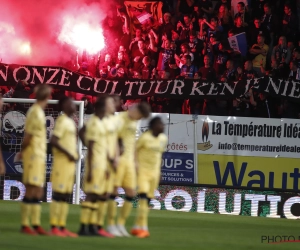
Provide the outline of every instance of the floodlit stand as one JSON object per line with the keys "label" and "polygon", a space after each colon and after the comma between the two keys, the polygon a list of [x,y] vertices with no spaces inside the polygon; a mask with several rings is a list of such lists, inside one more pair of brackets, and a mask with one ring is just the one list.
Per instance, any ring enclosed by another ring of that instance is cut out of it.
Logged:
{"label": "floodlit stand", "polygon": [[[80,192],[80,183],[81,165],[82,147],[82,143],[78,136],[78,144],[79,160],[77,161],[76,172],[76,177],[75,184],[76,182],[75,189],[75,204],[79,204]],[[82,101],[74,101],[75,105],[79,106],[78,129],[78,130],[83,126],[84,114],[84,102]],[[23,103],[32,104],[36,102],[36,99],[31,99],[13,98],[3,98],[3,102],[6,103]],[[50,100],[49,99],[48,104],[58,104],[58,100]]]}

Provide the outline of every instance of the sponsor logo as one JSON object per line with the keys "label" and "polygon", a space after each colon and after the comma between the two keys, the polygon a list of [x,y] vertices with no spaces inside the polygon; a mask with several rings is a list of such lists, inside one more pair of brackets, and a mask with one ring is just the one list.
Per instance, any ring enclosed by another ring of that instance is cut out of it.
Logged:
{"label": "sponsor logo", "polygon": [[209,132],[209,125],[207,120],[206,119],[203,123],[202,128],[202,139],[203,143],[198,143],[197,145],[197,149],[203,151],[205,151],[209,149],[213,146],[210,142],[209,140],[208,142]]}
{"label": "sponsor logo", "polygon": [[198,158],[198,176],[199,184],[206,185],[211,185],[231,187],[239,187],[269,189],[291,190],[299,192],[300,188],[300,176],[299,159],[278,158],[266,158],[243,156],[206,155],[203,157],[199,153]]}
{"label": "sponsor logo", "polygon": [[11,111],[6,113],[3,117],[2,121],[2,125],[1,132],[3,140],[3,144],[9,147],[10,150],[14,149],[18,149],[21,145],[23,141],[23,137],[26,117],[24,113],[17,111]]}

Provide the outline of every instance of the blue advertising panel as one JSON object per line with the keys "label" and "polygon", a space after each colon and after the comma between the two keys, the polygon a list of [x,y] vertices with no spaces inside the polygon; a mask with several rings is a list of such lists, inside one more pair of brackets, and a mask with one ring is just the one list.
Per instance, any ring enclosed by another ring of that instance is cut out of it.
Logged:
{"label": "blue advertising panel", "polygon": [[174,153],[166,152],[163,157],[163,161],[161,175],[161,182],[164,183],[172,183],[193,184],[194,182],[194,169],[193,154],[191,153]]}

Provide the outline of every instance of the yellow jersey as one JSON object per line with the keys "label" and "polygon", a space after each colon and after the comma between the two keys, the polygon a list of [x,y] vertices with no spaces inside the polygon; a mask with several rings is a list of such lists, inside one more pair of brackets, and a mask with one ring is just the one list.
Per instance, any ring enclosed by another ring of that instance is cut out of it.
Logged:
{"label": "yellow jersey", "polygon": [[109,115],[103,119],[103,122],[106,130],[107,142],[108,155],[112,160],[116,155],[116,148],[118,144],[118,132],[120,124],[119,120],[118,115]]}
{"label": "yellow jersey", "polygon": [[46,121],[45,114],[42,108],[37,104],[33,104],[28,111],[26,116],[25,127],[25,133],[32,135],[32,140],[31,140],[29,145],[25,148],[24,152],[24,156],[27,155],[34,155],[45,159],[46,161],[46,147],[47,143],[46,128]]}
{"label": "yellow jersey", "polygon": [[[64,114],[61,114],[56,120],[55,127],[54,125],[53,135],[57,137],[59,140],[59,144],[65,149],[73,156],[77,159],[78,158],[77,145],[76,130],[76,126],[74,122],[71,118]],[[60,156],[67,157],[61,151],[54,147],[53,150],[54,157],[62,157]]]}
{"label": "yellow jersey", "polygon": [[102,167],[106,168],[107,154],[107,140],[106,131],[103,120],[99,120],[101,119],[93,114],[86,124],[86,129],[85,138],[86,144],[87,146],[89,141],[94,141],[93,152],[93,157],[92,161],[93,167],[98,167],[102,168]]}
{"label": "yellow jersey", "polygon": [[158,137],[153,136],[152,131],[149,130],[142,134],[137,141],[136,149],[137,153],[137,156],[138,166],[140,169],[147,170],[154,172],[160,171],[161,165],[162,155],[166,148],[167,144],[167,137],[166,135],[162,133],[157,136]]}
{"label": "yellow jersey", "polygon": [[129,118],[128,112],[121,112],[119,115],[120,128],[119,130],[118,137],[122,140],[124,148],[124,153],[123,151],[122,157],[123,159],[132,160],[134,159],[134,154],[136,138],[137,123],[138,122]]}

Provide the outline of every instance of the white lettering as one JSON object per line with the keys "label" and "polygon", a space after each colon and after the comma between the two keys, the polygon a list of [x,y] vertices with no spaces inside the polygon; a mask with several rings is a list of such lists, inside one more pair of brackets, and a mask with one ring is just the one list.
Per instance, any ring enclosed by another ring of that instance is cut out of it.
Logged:
{"label": "white lettering", "polygon": [[[184,86],[184,82],[181,80],[175,80],[174,83],[173,89],[171,93],[172,94],[176,94],[175,91],[176,93],[176,88],[179,95],[180,95],[184,94],[182,93],[182,89]],[[178,85],[179,84],[181,85]]]}
{"label": "white lettering", "polygon": [[44,83],[45,76],[47,69],[48,68],[43,68],[43,76],[38,72],[37,68],[34,68],[33,66],[33,72],[32,81],[29,83],[33,84],[36,84],[35,80],[35,76],[37,76],[38,79],[40,84]]}
{"label": "white lettering", "polygon": [[154,83],[154,81],[149,82],[151,83],[151,85],[149,89],[148,92],[144,93],[146,92],[142,92],[142,89],[144,85],[146,82],[145,81],[141,81],[140,83],[139,92],[138,90],[138,95],[145,95],[149,94],[152,89],[152,87]]}
{"label": "white lettering", "polygon": [[13,76],[16,82],[17,82],[21,79],[17,79],[17,75],[16,77],[18,71],[21,69],[24,69],[25,70],[27,75],[25,79],[23,79],[21,80],[28,81],[30,78],[30,72],[28,68],[24,67],[20,67],[15,69],[14,68],[13,75]]}
{"label": "white lettering", "polygon": [[193,87],[191,92],[190,95],[195,95],[195,91],[200,95],[204,95],[204,93],[198,88],[202,86],[198,86],[199,82],[193,82]]}
{"label": "white lettering", "polygon": [[66,86],[70,86],[70,82],[66,82],[65,84],[65,80],[69,80],[69,77],[72,76],[73,73],[69,71],[66,71],[62,69],[63,74],[62,75],[61,81],[60,81],[59,85]]}
{"label": "white lettering", "polygon": [[0,76],[4,79],[2,80],[7,81],[8,71],[9,66],[7,65],[3,66],[6,68],[6,73],[5,75],[1,69],[0,72]]}
{"label": "white lettering", "polygon": [[60,70],[61,69],[49,68],[48,67],[48,72],[53,72],[54,70],[54,72],[51,77],[47,80],[46,84],[57,85],[57,80],[56,82],[52,82],[55,77],[56,77]]}

